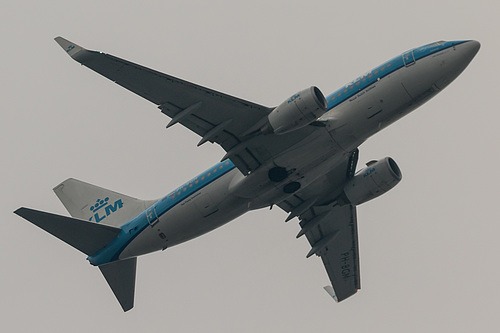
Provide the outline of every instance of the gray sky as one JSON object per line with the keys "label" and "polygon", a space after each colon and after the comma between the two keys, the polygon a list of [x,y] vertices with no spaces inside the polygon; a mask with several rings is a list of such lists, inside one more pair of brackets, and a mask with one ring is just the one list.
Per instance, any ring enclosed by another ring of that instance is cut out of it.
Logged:
{"label": "gray sky", "polygon": [[[499,71],[498,4],[491,1],[347,1],[140,1],[3,1],[0,13],[1,55],[1,202],[0,261],[3,267],[0,282],[0,329],[12,331],[88,332],[161,330],[167,332],[343,332],[492,331],[498,324],[500,270],[498,264],[500,226],[496,211],[498,199],[498,144],[500,139],[496,75]],[[305,239],[296,240],[297,220],[284,224],[286,214],[278,209],[252,212],[211,233],[187,243],[139,259],[135,308],[124,314],[99,271],[88,264],[82,254],[11,213],[21,205],[67,215],[51,189],[70,176],[142,199],[158,198],[220,160],[223,149],[209,144],[196,148],[199,138],[181,125],[165,130],[168,120],[155,106],[72,61],[52,39],[59,35],[90,49],[98,49],[190,81],[268,106],[276,105],[306,86],[317,85],[325,95],[386,60],[411,48],[437,40],[477,39],[483,47],[466,71],[447,89],[431,101],[361,146],[360,163],[391,155],[403,170],[403,181],[393,191],[358,208],[362,282],[360,293],[338,305],[321,289],[329,281],[319,257],[304,258],[310,247]]]}

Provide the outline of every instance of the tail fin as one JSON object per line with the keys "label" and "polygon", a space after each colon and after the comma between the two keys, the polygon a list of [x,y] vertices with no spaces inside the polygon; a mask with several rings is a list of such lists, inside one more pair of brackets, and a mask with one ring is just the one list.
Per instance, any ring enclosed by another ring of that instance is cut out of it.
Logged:
{"label": "tail fin", "polygon": [[[14,213],[20,216],[80,251],[90,256],[94,255],[109,244],[122,230],[119,228],[102,224],[98,224],[82,220],[39,211],[23,207],[18,209]],[[130,258],[99,266],[99,268],[112,290],[124,311],[130,310],[134,304],[134,299],[136,268],[137,258]]]}
{"label": "tail fin", "polygon": [[152,205],[155,201],[147,201],[134,198],[90,184],[74,179],[70,178],[55,187],[54,191],[68,211],[72,216],[81,219],[98,223],[101,221],[107,225],[120,226],[127,222]]}

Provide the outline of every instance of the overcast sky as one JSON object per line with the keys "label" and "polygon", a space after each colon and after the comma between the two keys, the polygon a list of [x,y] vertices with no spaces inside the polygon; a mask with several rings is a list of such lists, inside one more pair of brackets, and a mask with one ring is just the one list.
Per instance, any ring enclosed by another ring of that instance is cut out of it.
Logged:
{"label": "overcast sky", "polygon": [[[211,332],[492,332],[499,322],[500,292],[498,197],[498,148],[500,140],[498,96],[500,5],[493,1],[232,1],[3,1],[0,13],[1,167],[0,300],[0,327],[1,331],[92,332],[116,331]],[[362,291],[338,305],[322,289],[329,281],[319,257],[304,258],[310,247],[304,237],[296,241],[297,220],[284,224],[287,214],[278,209],[252,212],[211,233],[184,244],[138,259],[135,308],[124,314],[98,269],[90,266],[81,253],[11,213],[21,205],[64,215],[68,214],[51,189],[69,176],[140,198],[158,198],[219,161],[224,153],[217,145],[195,146],[200,137],[179,125],[164,129],[169,120],[152,104],[72,61],[52,39],[59,35],[90,49],[97,49],[155,69],[266,106],[275,106],[297,91],[316,84],[326,95],[377,65],[409,49],[438,40],[477,39],[483,47],[468,68],[450,87],[425,105],[360,146],[360,164],[391,155],[403,171],[403,180],[393,191],[358,208]]]}

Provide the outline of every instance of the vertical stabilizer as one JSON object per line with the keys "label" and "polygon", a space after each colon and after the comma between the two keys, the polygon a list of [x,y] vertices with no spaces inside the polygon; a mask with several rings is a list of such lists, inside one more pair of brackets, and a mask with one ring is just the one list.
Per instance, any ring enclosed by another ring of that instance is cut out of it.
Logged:
{"label": "vertical stabilizer", "polygon": [[54,191],[68,211],[73,217],[97,223],[101,222],[109,225],[120,226],[127,222],[152,205],[156,201],[141,200],[134,198],[90,184],[71,178],[66,180],[54,188]]}
{"label": "vertical stabilizer", "polygon": [[136,270],[137,258],[131,258],[129,259],[123,260],[100,266],[98,266],[120,304],[122,308],[125,312],[133,308],[134,304]]}

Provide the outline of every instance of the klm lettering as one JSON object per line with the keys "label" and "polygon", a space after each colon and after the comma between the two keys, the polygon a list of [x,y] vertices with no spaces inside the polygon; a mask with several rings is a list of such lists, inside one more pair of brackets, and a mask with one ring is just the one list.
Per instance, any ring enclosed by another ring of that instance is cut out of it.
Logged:
{"label": "klm lettering", "polygon": [[119,199],[112,204],[109,202],[109,198],[107,197],[104,199],[97,199],[95,204],[90,209],[94,215],[89,218],[89,221],[94,221],[98,223],[105,219],[105,218],[123,207],[123,203],[121,199]]}

